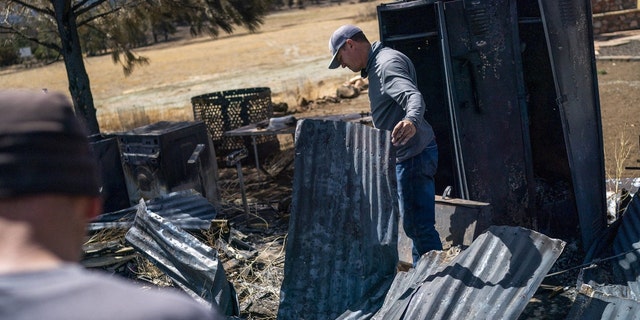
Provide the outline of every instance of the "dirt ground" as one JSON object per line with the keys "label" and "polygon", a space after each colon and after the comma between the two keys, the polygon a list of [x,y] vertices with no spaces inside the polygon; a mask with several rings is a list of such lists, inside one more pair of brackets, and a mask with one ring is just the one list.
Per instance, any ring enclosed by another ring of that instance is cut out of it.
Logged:
{"label": "dirt ground", "polygon": [[[603,136],[604,141],[607,178],[616,178],[616,166],[629,167],[639,167],[640,152],[638,148],[640,144],[640,113],[638,107],[640,103],[640,61],[599,60],[597,64],[599,73],[598,77]],[[622,170],[619,177],[640,177],[640,170]],[[624,153],[628,153],[628,157],[624,157]]]}
{"label": "dirt ground", "polygon": [[[171,43],[144,48],[140,53],[151,58],[151,66],[136,70],[131,77],[125,78],[118,66],[114,66],[108,56],[87,58],[85,62],[91,81],[101,127],[106,132],[125,130],[159,120],[179,121],[193,119],[189,98],[201,94],[232,89],[256,87],[271,87],[274,103],[286,102],[296,116],[347,113],[369,111],[366,95],[338,102],[318,103],[323,97],[335,95],[335,88],[355,75],[347,70],[326,70],[328,59],[327,38],[334,29],[343,23],[357,23],[375,41],[378,33],[374,6],[379,2],[370,2],[278,12],[268,17],[263,28],[257,34],[249,34],[241,30],[232,35],[213,40],[207,38],[177,39]],[[276,319],[284,256],[283,248],[288,223],[292,173],[292,167],[287,165],[293,158],[290,139],[282,137],[282,151],[273,157],[262,160],[272,178],[266,178],[250,165],[243,168],[249,208],[248,214],[243,211],[242,196],[235,168],[221,167],[219,181],[224,207],[218,218],[227,222],[235,232],[237,239],[249,245],[250,249],[220,249],[220,257],[224,264],[225,272],[237,290],[243,319]],[[625,166],[640,166],[640,116],[638,112],[640,101],[640,61],[632,57],[640,55],[640,47],[633,41],[615,45],[608,41],[628,35],[600,35],[596,44],[600,56],[614,56],[618,58],[597,60],[598,79],[607,174],[608,178],[640,176],[640,171],[624,170]],[[57,63],[40,68],[0,70],[0,87],[43,88],[68,91],[63,64]],[[557,286],[543,287],[528,307],[522,319],[564,319],[571,297],[571,289],[564,295],[556,293]],[[579,264],[574,248],[568,245],[556,269],[562,269]],[[557,282],[564,286],[575,285],[575,273]],[[299,105],[300,98],[314,102],[304,106]]]}
{"label": "dirt ground", "polygon": [[[292,108],[309,114],[357,112],[369,110],[366,99],[359,98],[352,101],[298,109],[297,103],[301,97],[312,100],[335,94],[336,87],[355,75],[347,69],[331,70],[326,69],[329,56],[327,38],[335,28],[346,23],[357,23],[372,40],[378,40],[378,23],[376,17],[376,6],[385,1],[371,1],[279,11],[267,16],[264,24],[258,32],[251,34],[239,27],[232,35],[222,35],[217,40],[207,37],[191,38],[182,33],[175,35],[170,42],[142,48],[136,52],[150,59],[151,65],[136,69],[131,76],[125,78],[120,67],[112,62],[110,56],[86,57],[85,63],[89,76],[102,132],[124,131],[159,120],[178,121],[194,119],[190,99],[198,95],[241,88],[270,87],[274,102],[285,102]],[[640,61],[633,58],[640,49],[637,42],[624,40],[637,35],[637,31],[597,36],[596,46],[601,56],[609,55],[631,57],[624,60],[598,60],[598,75],[607,172],[610,177],[635,175],[625,170],[615,175],[615,164],[632,167],[640,156],[638,136],[640,132],[636,106],[640,99]],[[68,92],[67,78],[63,63],[59,62],[50,65],[28,69],[14,67],[0,70],[0,87],[46,89]],[[629,140],[623,144],[631,148],[627,160],[615,160],[614,150],[621,140]]]}

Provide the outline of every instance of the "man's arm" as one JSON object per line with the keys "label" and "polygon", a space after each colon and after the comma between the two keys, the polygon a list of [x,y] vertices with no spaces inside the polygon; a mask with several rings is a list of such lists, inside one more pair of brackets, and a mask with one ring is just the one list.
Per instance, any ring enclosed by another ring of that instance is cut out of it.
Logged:
{"label": "man's arm", "polygon": [[389,61],[384,70],[383,86],[386,92],[397,104],[401,106],[405,113],[404,117],[394,128],[392,132],[392,143],[396,146],[405,144],[417,133],[416,124],[423,116],[425,108],[425,104],[422,95],[412,77],[410,67],[403,59],[394,59]]}

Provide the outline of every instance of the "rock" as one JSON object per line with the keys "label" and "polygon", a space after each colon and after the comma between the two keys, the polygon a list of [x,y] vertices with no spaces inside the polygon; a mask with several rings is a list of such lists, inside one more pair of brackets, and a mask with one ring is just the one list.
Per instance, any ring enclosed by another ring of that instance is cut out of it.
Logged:
{"label": "rock", "polygon": [[311,102],[304,97],[300,96],[299,96],[297,100],[297,102],[298,106],[303,107],[305,107],[309,105],[310,103]]}
{"label": "rock", "polygon": [[273,112],[279,112],[286,113],[288,110],[288,104],[285,102],[282,102],[278,103],[273,103]]}
{"label": "rock", "polygon": [[355,98],[359,95],[360,92],[361,91],[354,86],[352,85],[345,86],[347,85],[342,85],[337,89],[336,93],[337,97],[346,99],[350,99]]}

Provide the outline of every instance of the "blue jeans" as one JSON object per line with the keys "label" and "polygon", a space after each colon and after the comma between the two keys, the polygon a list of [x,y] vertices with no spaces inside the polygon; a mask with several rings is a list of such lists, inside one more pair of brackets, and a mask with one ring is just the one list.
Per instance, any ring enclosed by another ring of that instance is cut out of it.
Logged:
{"label": "blue jeans", "polygon": [[435,185],[433,176],[436,172],[438,161],[438,152],[437,145],[434,141],[421,153],[411,158],[396,164],[396,172],[398,184],[399,210],[403,218],[404,231],[413,242],[413,261],[414,265],[423,253],[433,250],[443,250],[442,244],[438,233],[435,227]]}

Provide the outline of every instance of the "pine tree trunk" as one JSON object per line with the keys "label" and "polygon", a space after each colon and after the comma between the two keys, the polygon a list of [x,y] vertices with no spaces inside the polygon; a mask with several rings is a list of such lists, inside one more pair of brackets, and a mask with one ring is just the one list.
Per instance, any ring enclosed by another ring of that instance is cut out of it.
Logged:
{"label": "pine tree trunk", "polygon": [[96,112],[90,87],[90,81],[84,65],[79,36],[77,32],[76,18],[75,14],[71,9],[71,0],[53,0],[52,3],[54,7],[55,16],[61,41],[62,53],[67,72],[70,93],[72,98],[76,114],[85,124],[90,134],[96,134],[100,132],[99,125],[97,121]]}

